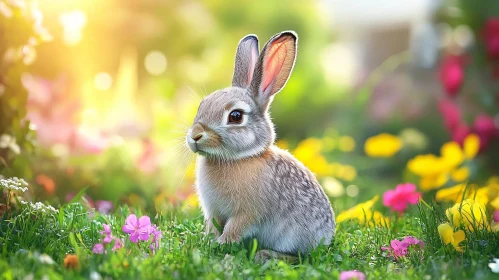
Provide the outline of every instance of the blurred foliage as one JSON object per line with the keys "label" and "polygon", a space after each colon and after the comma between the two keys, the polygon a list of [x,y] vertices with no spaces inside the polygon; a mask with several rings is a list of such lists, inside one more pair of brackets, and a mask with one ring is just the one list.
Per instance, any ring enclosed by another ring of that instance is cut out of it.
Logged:
{"label": "blurred foliage", "polygon": [[39,43],[48,40],[50,36],[42,25],[42,17],[34,2],[28,1],[9,1],[1,0],[0,5],[0,54],[4,55],[0,59],[0,174],[11,176],[22,176],[28,179],[31,175],[29,168],[30,162],[29,156],[33,151],[33,144],[34,136],[30,128],[29,121],[25,120],[27,100],[27,92],[21,81],[21,74],[26,70],[26,66],[32,63],[36,57],[36,48]]}

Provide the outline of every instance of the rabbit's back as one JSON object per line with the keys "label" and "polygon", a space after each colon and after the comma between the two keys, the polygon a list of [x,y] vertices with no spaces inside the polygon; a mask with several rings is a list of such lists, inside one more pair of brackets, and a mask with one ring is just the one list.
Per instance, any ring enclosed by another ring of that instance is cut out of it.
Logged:
{"label": "rabbit's back", "polygon": [[261,224],[261,229],[258,235],[262,245],[278,251],[293,253],[299,252],[306,253],[320,243],[329,244],[334,236],[335,228],[334,212],[328,199],[315,177],[304,165],[287,152],[272,146],[273,153],[272,160],[269,165],[273,182],[267,191],[272,194],[274,203],[270,206],[270,210],[273,214],[271,218]]}
{"label": "rabbit's back", "polygon": [[282,252],[291,253],[307,253],[321,242],[329,244],[334,236],[335,228],[334,215],[328,199],[312,173],[291,155],[287,152],[272,145],[261,157],[248,159],[233,166],[226,163],[214,162],[204,159],[198,164],[198,174],[199,178],[197,186],[205,215],[210,215],[220,216],[224,222],[238,211],[242,211],[251,216],[254,221],[242,235],[247,238],[256,237],[260,245]]}

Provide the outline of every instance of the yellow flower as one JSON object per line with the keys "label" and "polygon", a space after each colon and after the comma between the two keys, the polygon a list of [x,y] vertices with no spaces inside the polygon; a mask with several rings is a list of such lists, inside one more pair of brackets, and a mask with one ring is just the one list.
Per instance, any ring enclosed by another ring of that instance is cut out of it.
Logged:
{"label": "yellow flower", "polygon": [[371,157],[384,157],[386,158],[391,157],[397,153],[401,149],[403,145],[402,141],[396,136],[387,133],[383,133],[378,135],[368,138],[365,143],[364,148],[366,154]]}
{"label": "yellow flower", "polygon": [[184,208],[189,208],[194,209],[198,207],[199,205],[199,201],[198,197],[196,193],[193,193],[189,195],[184,202]]}
{"label": "yellow flower", "polygon": [[296,149],[295,149],[293,153],[298,160],[299,160],[313,172],[319,176],[325,176],[330,175],[330,170],[327,162],[323,155],[320,153],[322,148],[322,144],[321,140],[314,138],[309,138],[300,142]]}
{"label": "yellow flower", "polygon": [[494,209],[499,210],[499,196],[497,196],[497,197],[493,199],[490,203],[490,204]]}
{"label": "yellow flower", "polygon": [[436,196],[436,201],[439,202],[446,201],[450,201],[456,203],[462,201],[462,200],[466,186],[465,184],[459,184],[449,188],[445,188],[437,191]]}
{"label": "yellow flower", "polygon": [[484,205],[472,199],[466,199],[461,203],[457,203],[452,207],[446,210],[446,214],[448,218],[452,223],[456,227],[463,225],[467,227],[470,231],[474,231],[474,227],[481,228],[483,227],[490,228],[486,220],[486,211]]}
{"label": "yellow flower", "polygon": [[364,211],[370,211],[372,207],[377,201],[379,198],[378,194],[372,198],[372,199],[362,203],[360,203],[355,206],[354,207],[344,211],[337,216],[336,219],[338,223],[340,223],[346,220],[357,218],[361,215],[364,215]]}
{"label": "yellow flower", "polygon": [[449,170],[448,167],[442,159],[432,154],[426,154],[424,155],[419,155],[412,159],[408,162],[407,167],[411,172],[421,177],[437,177]]}
{"label": "yellow flower", "polygon": [[340,223],[347,220],[356,219],[360,222],[359,223],[371,226],[374,226],[372,222],[374,221],[374,224],[380,226],[389,226],[389,219],[385,217],[378,211],[372,211],[372,208],[375,202],[379,199],[379,195],[377,195],[370,200],[363,203],[361,203],[339,214],[336,219],[338,223]]}
{"label": "yellow flower", "polygon": [[422,177],[420,181],[420,186],[421,190],[426,191],[424,192],[429,191],[438,188],[442,186],[448,181],[448,177],[447,173],[443,173],[435,176],[432,176]]}
{"label": "yellow flower", "polygon": [[281,139],[277,140],[275,144],[276,144],[276,146],[282,149],[287,150],[289,149],[289,143],[284,139]]}
{"label": "yellow flower", "polygon": [[451,177],[454,182],[462,182],[468,179],[469,175],[469,169],[466,167],[462,167],[453,171],[452,170]]}
{"label": "yellow flower", "polygon": [[450,171],[460,165],[464,160],[465,156],[458,143],[454,142],[448,142],[443,145],[440,150],[443,167],[444,168]]}
{"label": "yellow flower", "polygon": [[465,158],[468,159],[472,159],[478,154],[480,146],[480,141],[479,137],[475,134],[469,134],[465,139],[463,145]]}
{"label": "yellow flower", "polygon": [[463,247],[458,245],[465,240],[465,234],[463,230],[460,230],[456,232],[453,231],[453,229],[450,224],[446,223],[445,223],[438,226],[438,231],[441,239],[445,245],[451,243],[457,251],[461,252],[463,251]]}

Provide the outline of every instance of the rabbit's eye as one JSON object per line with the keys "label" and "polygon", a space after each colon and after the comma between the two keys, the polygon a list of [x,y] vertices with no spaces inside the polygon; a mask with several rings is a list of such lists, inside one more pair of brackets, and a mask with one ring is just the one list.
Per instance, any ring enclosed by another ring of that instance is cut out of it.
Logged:
{"label": "rabbit's eye", "polygon": [[234,110],[230,112],[228,118],[228,123],[231,124],[238,124],[242,122],[243,118],[243,112],[240,110]]}

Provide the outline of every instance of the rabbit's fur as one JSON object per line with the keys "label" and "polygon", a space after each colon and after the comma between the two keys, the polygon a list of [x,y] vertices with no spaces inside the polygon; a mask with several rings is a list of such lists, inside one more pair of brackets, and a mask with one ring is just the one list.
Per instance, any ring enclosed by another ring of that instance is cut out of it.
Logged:
{"label": "rabbit's fur", "polygon": [[[289,153],[274,146],[275,134],[268,110],[274,95],[282,89],[287,81],[294,65],[297,49],[297,35],[290,30],[273,36],[267,43],[259,56],[258,39],[253,35],[248,35],[240,41],[237,51],[232,87],[216,91],[204,98],[200,105],[192,127],[189,131],[186,140],[190,148],[199,154],[197,162],[196,185],[206,222],[207,232],[214,233],[220,243],[237,242],[244,238],[256,238],[260,246],[276,251],[288,254],[307,253],[321,243],[330,244],[335,232],[335,223],[334,214],[329,201],[313,174]],[[223,233],[218,232],[213,223],[213,218],[223,229]],[[242,119],[238,119],[237,114],[232,118],[234,109],[242,114]]]}

